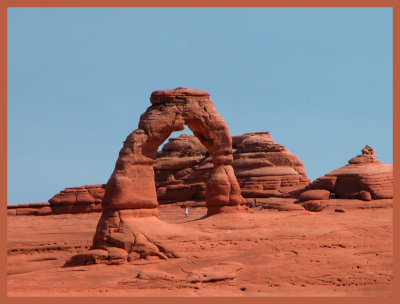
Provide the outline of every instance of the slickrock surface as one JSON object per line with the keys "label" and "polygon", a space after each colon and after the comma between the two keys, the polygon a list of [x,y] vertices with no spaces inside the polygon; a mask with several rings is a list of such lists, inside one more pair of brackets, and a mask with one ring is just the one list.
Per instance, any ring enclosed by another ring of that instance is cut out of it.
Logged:
{"label": "slickrock surface", "polygon": [[[327,296],[331,297],[350,296],[390,296],[393,288],[392,227],[392,215],[391,200],[366,201],[331,199],[332,208],[326,208],[319,212],[311,212],[299,209],[292,211],[276,211],[267,208],[275,204],[299,206],[294,199],[272,198],[260,198],[259,207],[249,209],[246,213],[220,214],[205,218],[207,211],[205,207],[189,208],[189,218],[184,218],[184,209],[173,204],[159,206],[159,215],[162,226],[152,227],[156,219],[147,222],[145,235],[156,240],[178,258],[164,260],[154,256],[142,258],[116,266],[100,264],[62,268],[65,262],[74,254],[84,254],[91,245],[100,213],[50,215],[44,217],[34,216],[9,216],[7,225],[8,245],[8,296],[217,296]],[[335,206],[348,206],[345,212],[335,212]],[[362,209],[353,204],[357,203],[376,208]],[[146,224],[144,218],[139,218],[137,223]],[[101,256],[105,253],[98,250],[97,254]],[[116,250],[113,255],[117,256],[121,253]]]}
{"label": "slickrock surface", "polygon": [[334,193],[337,198],[355,198],[367,201],[374,199],[382,199],[393,198],[393,164],[385,164],[378,161],[373,148],[366,146],[362,150],[362,154],[350,159],[347,165],[334,170],[319,178],[309,185],[309,189],[324,189]]}

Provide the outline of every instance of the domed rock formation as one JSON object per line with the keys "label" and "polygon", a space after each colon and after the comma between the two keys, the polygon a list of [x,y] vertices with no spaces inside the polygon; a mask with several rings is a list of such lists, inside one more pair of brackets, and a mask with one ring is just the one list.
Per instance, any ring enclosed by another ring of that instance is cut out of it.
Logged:
{"label": "domed rock formation", "polygon": [[334,193],[336,198],[346,198],[344,199],[356,198],[364,200],[393,198],[393,164],[384,164],[378,161],[373,149],[367,145],[362,150],[362,154],[356,156],[350,159],[347,165],[334,170],[319,178],[309,185],[308,189],[324,189]]}
{"label": "domed rock formation", "polygon": [[[206,205],[209,215],[221,212],[229,212],[233,210],[240,210],[240,206],[245,203],[231,165],[233,161],[231,136],[225,122],[213,105],[208,93],[204,91],[181,88],[152,92],[150,100],[152,104],[140,118],[138,128],[128,135],[119,154],[114,171],[106,185],[105,193],[102,202],[103,212],[96,229],[92,249],[100,249],[108,252],[108,256],[102,255],[102,259],[113,259],[113,252],[118,248],[118,259],[137,258],[145,258],[151,256],[166,258],[172,255],[163,246],[157,245],[144,234],[138,225],[137,217],[155,217],[158,212],[158,206],[153,165],[155,161],[158,147],[165,141],[172,132],[183,130],[186,124],[206,148],[212,159],[213,168],[206,184]],[[97,253],[92,252],[85,255],[74,256],[65,266],[96,262]]]}
{"label": "domed rock formation", "polygon": [[310,182],[306,174],[306,171],[302,161],[289,151],[284,146],[275,143],[271,137],[269,132],[259,132],[255,133],[248,133],[238,136],[233,137],[234,158],[233,167],[242,191],[243,196],[252,198],[278,196],[296,196],[298,191],[307,186]]}

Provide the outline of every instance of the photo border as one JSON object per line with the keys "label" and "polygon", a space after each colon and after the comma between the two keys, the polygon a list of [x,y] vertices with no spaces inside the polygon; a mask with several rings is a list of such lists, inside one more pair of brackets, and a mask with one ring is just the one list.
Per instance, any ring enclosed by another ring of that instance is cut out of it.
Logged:
{"label": "photo border", "polygon": [[0,253],[0,269],[4,270],[0,273],[0,302],[5,303],[71,303],[71,297],[7,297],[7,9],[11,7],[392,7],[393,11],[393,154],[394,176],[393,223],[393,292],[391,297],[258,297],[205,297],[199,298],[175,297],[73,297],[73,301],[79,303],[130,303],[135,300],[150,303],[172,303],[176,304],[189,302],[194,303],[225,303],[229,304],[240,303],[305,303],[309,304],[316,303],[358,303],[362,304],[373,303],[400,303],[399,266],[398,258],[399,252],[399,234],[394,232],[400,231],[398,220],[399,216],[398,202],[400,195],[400,171],[398,167],[400,160],[400,144],[399,140],[400,130],[399,116],[400,112],[400,96],[399,83],[400,67],[399,63],[400,49],[399,45],[400,23],[399,12],[400,0],[278,0],[237,0],[233,1],[219,0],[199,0],[195,1],[163,0],[138,1],[132,0],[20,0],[0,0],[0,39],[1,43],[0,60],[0,194],[2,205],[0,209],[0,241],[4,246]]}

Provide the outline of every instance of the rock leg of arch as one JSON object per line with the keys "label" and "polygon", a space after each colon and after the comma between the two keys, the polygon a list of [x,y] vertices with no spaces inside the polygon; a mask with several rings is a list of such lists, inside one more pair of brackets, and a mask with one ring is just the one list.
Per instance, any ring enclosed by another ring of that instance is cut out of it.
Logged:
{"label": "rock leg of arch", "polygon": [[211,156],[214,166],[206,186],[206,204],[209,215],[240,210],[245,202],[231,164],[233,160],[232,151],[232,140],[226,123],[214,107],[208,93],[204,91],[181,88],[171,90],[157,91],[152,93],[150,100],[152,104],[140,118],[138,128],[128,135],[119,154],[114,170],[106,186],[102,204],[104,210],[98,223],[91,250],[86,253],[73,256],[65,265],[70,266],[103,262],[112,263],[119,263],[140,258],[147,258],[154,256],[165,259],[177,256],[173,251],[167,249],[151,237],[151,233],[146,233],[146,219],[152,225],[157,225],[158,204],[157,200],[153,166],[158,148],[168,137],[172,132],[182,130],[186,124],[207,149]]}

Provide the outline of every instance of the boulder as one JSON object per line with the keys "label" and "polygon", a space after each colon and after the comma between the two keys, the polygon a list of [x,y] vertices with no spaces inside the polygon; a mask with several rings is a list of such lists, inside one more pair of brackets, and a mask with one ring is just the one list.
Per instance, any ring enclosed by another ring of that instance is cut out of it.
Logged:
{"label": "boulder", "polygon": [[299,196],[299,200],[307,201],[310,200],[322,200],[329,199],[330,195],[330,191],[322,189],[311,189],[313,190],[309,190],[302,192]]}
{"label": "boulder", "polygon": [[300,204],[304,207],[303,208],[309,211],[315,212],[319,212],[321,211],[328,206],[325,202],[314,200],[310,201],[307,201]]}

